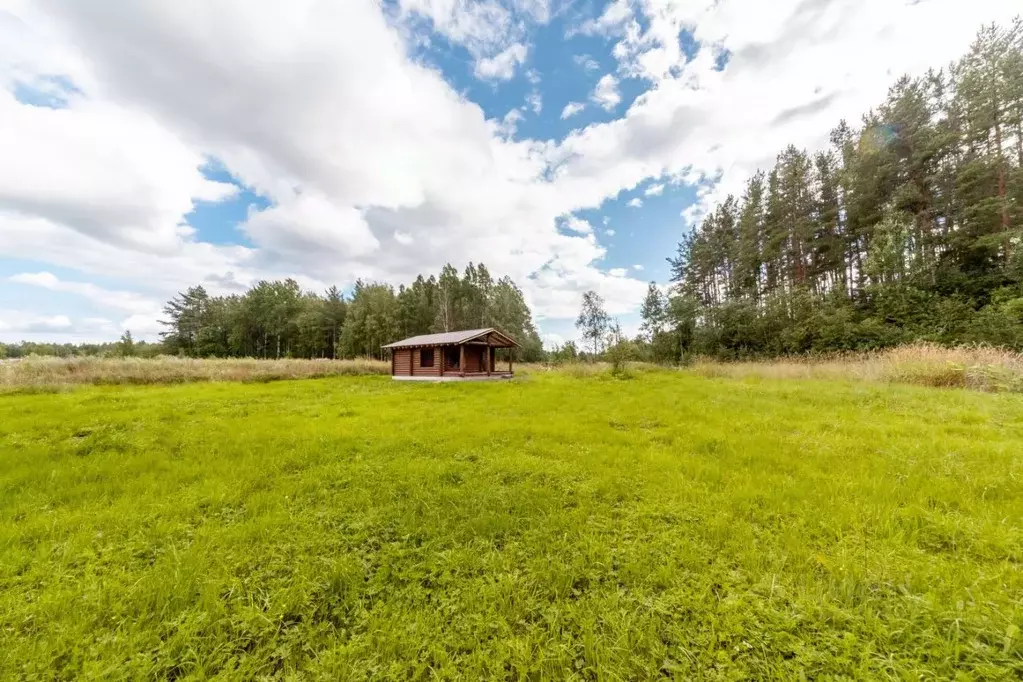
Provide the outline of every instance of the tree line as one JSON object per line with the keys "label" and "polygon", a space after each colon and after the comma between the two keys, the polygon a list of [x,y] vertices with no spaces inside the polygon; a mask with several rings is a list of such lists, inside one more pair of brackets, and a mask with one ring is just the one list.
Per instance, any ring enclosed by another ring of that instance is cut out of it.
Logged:
{"label": "tree line", "polygon": [[384,357],[381,345],[415,335],[472,328],[497,327],[521,343],[521,360],[540,360],[542,344],[520,289],[508,276],[494,280],[484,264],[469,264],[461,275],[448,263],[437,276],[419,277],[409,286],[401,285],[396,289],[388,284],[357,281],[348,297],[334,286],[322,293],[304,292],[294,280],[261,281],[242,295],[212,296],[201,286],[192,287],[174,297],[164,308],[166,331],[162,336],[165,352],[194,357],[327,358]]}
{"label": "tree line", "polygon": [[1023,350],[1023,250],[1019,249],[1023,216],[1023,21],[1017,19],[1010,27],[983,27],[968,53],[945,69],[917,78],[901,77],[878,107],[866,114],[857,128],[842,120],[830,135],[831,147],[814,155],[791,146],[779,155],[773,168],[753,175],[741,197],[729,196],[684,237],[671,257],[672,287],[666,291],[651,283],[642,311],[645,336],[659,359],[676,359],[691,351],[725,358],[873,349],[922,339],[946,344],[980,342]]}
{"label": "tree line", "polygon": [[54,343],[23,341],[15,343],[0,343],[0,360],[25,358],[31,356],[62,357],[104,357],[115,356],[152,357],[160,354],[164,351],[163,344],[143,341],[135,341],[130,332],[126,331],[117,342],[91,343]]}

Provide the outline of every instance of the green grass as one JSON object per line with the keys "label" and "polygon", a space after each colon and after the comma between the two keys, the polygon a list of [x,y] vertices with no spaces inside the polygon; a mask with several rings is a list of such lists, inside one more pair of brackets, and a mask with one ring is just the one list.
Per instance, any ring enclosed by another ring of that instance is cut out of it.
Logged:
{"label": "green grass", "polygon": [[57,394],[0,395],[0,678],[115,679],[179,678],[396,679],[737,679],[785,677],[1018,678],[1023,674],[1023,397],[849,382],[708,379],[671,372],[644,372],[629,381],[539,373],[513,382],[427,385],[370,377],[149,387],[88,387]]}

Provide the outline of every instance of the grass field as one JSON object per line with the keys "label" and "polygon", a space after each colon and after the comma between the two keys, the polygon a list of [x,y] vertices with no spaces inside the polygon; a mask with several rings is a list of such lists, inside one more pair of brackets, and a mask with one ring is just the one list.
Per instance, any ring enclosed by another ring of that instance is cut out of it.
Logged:
{"label": "grass field", "polygon": [[707,378],[675,372],[643,371],[628,381],[540,372],[513,382],[429,385],[392,382],[384,377],[346,377],[284,382],[85,387],[61,393],[0,395],[0,679],[284,678],[289,679],[756,679],[792,677],[1019,679],[1023,672],[1023,396],[839,381]]}

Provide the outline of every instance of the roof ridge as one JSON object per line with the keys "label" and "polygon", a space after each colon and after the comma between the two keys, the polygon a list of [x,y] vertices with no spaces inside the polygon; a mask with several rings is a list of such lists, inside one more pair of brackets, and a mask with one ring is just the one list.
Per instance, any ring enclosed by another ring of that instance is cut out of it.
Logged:
{"label": "roof ridge", "polygon": [[487,333],[497,333],[512,343],[517,346],[517,342],[510,336],[493,326],[480,328],[418,335],[380,346],[385,349],[411,346],[442,345],[456,344],[466,342]]}

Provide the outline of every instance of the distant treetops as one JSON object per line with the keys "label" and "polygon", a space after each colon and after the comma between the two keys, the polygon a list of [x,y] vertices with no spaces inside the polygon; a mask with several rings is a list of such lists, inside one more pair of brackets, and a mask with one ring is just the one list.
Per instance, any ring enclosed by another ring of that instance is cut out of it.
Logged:
{"label": "distant treetops", "polygon": [[542,344],[520,289],[508,276],[494,281],[484,264],[469,264],[461,277],[451,265],[446,265],[438,276],[418,277],[410,286],[393,287],[386,284],[357,281],[348,297],[335,286],[320,294],[302,291],[294,280],[262,281],[241,295],[211,296],[199,285],[175,296],[164,308],[166,331],[163,336],[166,351],[197,357],[226,356],[331,358],[364,356],[383,357],[381,346],[394,340],[422,334],[470,328],[495,327],[513,336],[522,346],[523,360],[538,359],[542,351]]}

